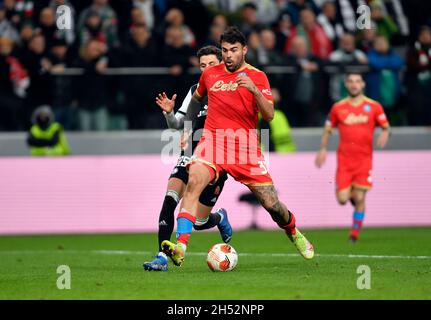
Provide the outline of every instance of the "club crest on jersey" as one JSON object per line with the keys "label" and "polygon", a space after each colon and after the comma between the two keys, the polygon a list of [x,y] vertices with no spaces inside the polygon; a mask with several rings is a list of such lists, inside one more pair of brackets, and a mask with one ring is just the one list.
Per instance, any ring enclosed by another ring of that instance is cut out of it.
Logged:
{"label": "club crest on jersey", "polygon": [[366,104],[363,108],[364,112],[370,112],[371,110],[371,106],[368,104]]}
{"label": "club crest on jersey", "polygon": [[226,83],[222,80],[216,81],[210,89],[210,91],[216,92],[221,91],[236,91],[237,87],[238,89],[238,85],[236,82],[232,81],[228,82],[230,83]]}

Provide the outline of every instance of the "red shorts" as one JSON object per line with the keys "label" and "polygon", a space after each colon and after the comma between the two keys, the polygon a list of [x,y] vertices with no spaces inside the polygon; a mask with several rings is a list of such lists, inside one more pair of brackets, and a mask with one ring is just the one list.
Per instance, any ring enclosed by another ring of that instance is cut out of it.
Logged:
{"label": "red shorts", "polygon": [[211,141],[205,139],[203,136],[195,150],[194,159],[190,162],[188,166],[192,165],[197,162],[203,163],[209,170],[211,174],[211,184],[215,183],[222,172],[226,173],[233,177],[236,181],[248,186],[256,186],[273,185],[273,181],[267,169],[267,166],[263,154],[262,154],[259,146],[254,152],[250,152],[248,149],[239,153],[239,147],[236,145],[236,151],[232,157],[228,156],[229,154],[225,148],[219,148]]}
{"label": "red shorts", "polygon": [[338,154],[337,157],[338,164],[336,174],[336,180],[337,192],[344,191],[342,190],[348,189],[353,186],[357,188],[366,190],[371,189],[372,185],[372,156],[348,157]]}

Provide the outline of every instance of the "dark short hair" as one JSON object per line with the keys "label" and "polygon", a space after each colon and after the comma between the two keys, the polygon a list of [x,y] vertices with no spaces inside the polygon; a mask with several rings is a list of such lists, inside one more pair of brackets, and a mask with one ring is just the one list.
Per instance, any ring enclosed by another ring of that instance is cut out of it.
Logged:
{"label": "dark short hair", "polygon": [[248,8],[252,9],[256,11],[257,9],[257,7],[255,3],[251,2],[249,2],[245,3],[242,7],[242,9],[244,9]]}
{"label": "dark short hair", "polygon": [[242,45],[245,46],[247,42],[245,37],[243,33],[236,27],[235,26],[231,26],[226,28],[226,29],[221,36],[220,41],[220,43],[226,42],[230,44],[234,44],[238,42]]}
{"label": "dark short hair", "polygon": [[348,71],[347,73],[346,71],[345,77],[346,81],[351,75],[357,75],[361,76],[362,80],[363,78],[363,73],[358,71]]}
{"label": "dark short hair", "polygon": [[205,46],[198,50],[197,55],[197,56],[199,59],[203,56],[210,55],[215,55],[220,62],[222,59],[222,54],[220,49],[215,46],[211,45],[207,45],[209,46]]}

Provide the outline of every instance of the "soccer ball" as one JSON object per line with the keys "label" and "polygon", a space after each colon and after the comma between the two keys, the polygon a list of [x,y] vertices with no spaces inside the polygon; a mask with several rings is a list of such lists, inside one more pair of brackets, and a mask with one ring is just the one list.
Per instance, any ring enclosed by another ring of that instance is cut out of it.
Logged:
{"label": "soccer ball", "polygon": [[215,245],[209,249],[207,257],[207,263],[209,267],[212,271],[219,271],[224,272],[233,270],[236,266],[238,261],[238,256],[236,251],[233,247],[225,243],[215,244]]}

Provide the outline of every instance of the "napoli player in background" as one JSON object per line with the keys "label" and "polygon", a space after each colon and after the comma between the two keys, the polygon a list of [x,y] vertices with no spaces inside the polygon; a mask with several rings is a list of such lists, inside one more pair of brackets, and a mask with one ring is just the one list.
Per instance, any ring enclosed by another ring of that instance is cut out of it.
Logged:
{"label": "napoli player in background", "polygon": [[333,128],[338,128],[340,136],[340,141],[337,154],[336,189],[337,201],[343,205],[350,201],[354,207],[353,220],[349,238],[350,242],[356,242],[363,224],[365,213],[365,199],[367,191],[372,188],[372,159],[374,130],[378,125],[382,130],[377,140],[377,146],[381,148],[385,147],[389,139],[390,133],[388,120],[380,103],[368,98],[364,94],[365,83],[361,74],[357,73],[348,73],[345,82],[348,93],[348,97],[335,103],[332,107],[321,138],[321,145],[316,157],[315,164],[319,169],[325,163],[327,156],[327,148]]}

